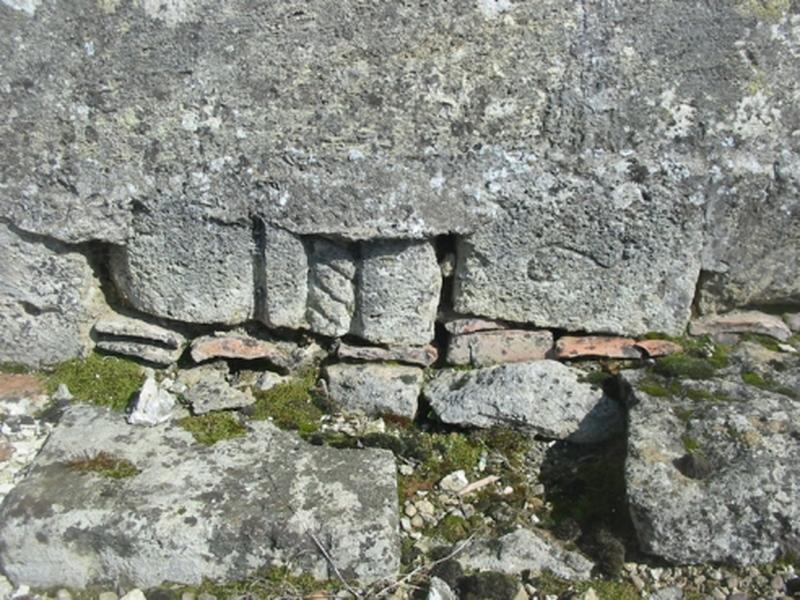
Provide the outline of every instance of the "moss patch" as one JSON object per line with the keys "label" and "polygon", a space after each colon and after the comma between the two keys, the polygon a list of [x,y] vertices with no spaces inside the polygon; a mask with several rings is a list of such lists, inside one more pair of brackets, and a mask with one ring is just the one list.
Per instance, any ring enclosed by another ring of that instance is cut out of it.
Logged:
{"label": "moss patch", "polygon": [[549,572],[545,572],[534,579],[534,584],[542,594],[561,596],[572,590],[576,596],[581,594],[592,588],[600,600],[638,600],[642,597],[631,583],[624,581],[614,581],[597,579],[574,584],[566,580],[562,580]]}
{"label": "moss patch", "polygon": [[661,358],[657,361],[653,368],[655,372],[665,377],[677,379],[686,379],[701,380],[710,379],[714,375],[716,368],[708,359],[695,357],[684,353],[678,353]]}
{"label": "moss patch", "polygon": [[465,539],[482,526],[483,522],[482,518],[477,514],[468,519],[455,515],[450,514],[441,519],[435,526],[426,530],[427,536],[443,539],[450,543],[455,543]]}
{"label": "moss patch", "polygon": [[791,0],[737,0],[737,7],[741,14],[752,17],[770,23],[778,23],[791,7]]}
{"label": "moss patch", "polygon": [[296,430],[301,434],[308,435],[318,431],[320,419],[324,413],[321,407],[321,402],[314,391],[317,379],[317,370],[309,370],[266,391],[255,391],[256,402],[247,408],[247,414],[254,420],[263,420],[272,419],[275,424],[283,429]]}
{"label": "moss patch", "polygon": [[178,420],[177,424],[190,432],[199,444],[211,445],[221,440],[236,438],[246,434],[247,428],[242,425],[234,414],[226,412],[216,412],[203,415],[186,417]]}
{"label": "moss patch", "polygon": [[82,473],[96,473],[105,477],[116,479],[120,479],[132,477],[142,472],[126,459],[115,457],[105,452],[101,451],[91,456],[73,459],[66,463],[67,467],[71,470]]}
{"label": "moss patch", "polygon": [[[209,594],[221,599],[232,598],[303,598],[315,592],[322,592],[332,595],[342,588],[341,583],[333,580],[323,581],[316,580],[309,574],[294,575],[287,567],[271,567],[248,578],[239,581],[224,583],[217,583],[205,580],[200,586],[175,586],[158,588],[159,591],[168,597],[178,600],[185,593],[192,593],[196,596],[203,594]],[[153,590],[148,590],[147,596],[151,597]]]}
{"label": "moss patch", "polygon": [[696,452],[700,449],[700,443],[690,435],[686,434],[682,436],[681,440],[685,451],[690,454]]}
{"label": "moss patch", "polygon": [[49,393],[53,394],[61,383],[66,384],[76,401],[105,406],[118,411],[125,410],[133,397],[142,385],[144,378],[139,366],[134,362],[115,357],[105,356],[94,353],[83,359],[75,359],[59,364],[48,378],[46,387]]}
{"label": "moss patch", "polygon": [[27,366],[19,363],[9,362],[0,362],[0,373],[11,374],[26,374],[31,372],[34,370]]}
{"label": "moss patch", "polygon": [[788,386],[781,385],[768,377],[766,378],[755,372],[751,371],[742,371],[741,378],[745,384],[776,393],[782,394],[795,400],[800,400],[800,392]]}

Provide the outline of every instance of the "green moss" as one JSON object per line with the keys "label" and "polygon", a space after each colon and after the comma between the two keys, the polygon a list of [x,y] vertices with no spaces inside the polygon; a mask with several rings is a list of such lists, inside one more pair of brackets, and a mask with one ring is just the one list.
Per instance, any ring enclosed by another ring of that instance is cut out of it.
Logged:
{"label": "green moss", "polygon": [[776,382],[770,378],[765,378],[753,371],[742,371],[741,378],[744,383],[762,389],[787,396],[795,400],[800,400],[800,393],[795,389],[788,386],[784,386]]}
{"label": "green moss", "polygon": [[679,379],[706,380],[713,377],[717,367],[708,358],[700,358],[684,353],[678,353],[661,358],[657,361],[653,368],[654,372],[668,378]]}
{"label": "green moss", "polygon": [[476,515],[468,520],[462,517],[455,515],[447,515],[434,526],[426,531],[427,535],[443,539],[450,543],[455,543],[467,538],[473,532],[482,525],[482,519]]}
{"label": "green moss", "polygon": [[592,371],[587,373],[581,377],[579,381],[588,383],[595,386],[602,387],[605,382],[613,376],[613,374],[603,371]]}
{"label": "green moss", "polygon": [[120,479],[132,477],[142,472],[126,459],[115,457],[105,452],[101,451],[93,455],[70,460],[66,464],[69,469],[81,473],[96,473],[105,477],[116,479]]}
{"label": "green moss", "polygon": [[465,433],[459,432],[437,433],[425,433],[410,434],[405,440],[405,457],[421,462],[411,476],[399,478],[399,491],[401,500],[412,497],[417,491],[432,489],[439,480],[453,471],[462,469],[468,472],[475,468],[484,447]]}
{"label": "green moss", "polygon": [[682,390],[682,386],[677,382],[671,382],[657,379],[653,377],[646,377],[641,380],[637,386],[640,390],[649,395],[655,397],[671,397],[680,394]]}
{"label": "green moss", "polygon": [[75,359],[59,364],[47,380],[47,388],[50,393],[54,393],[60,384],[66,384],[76,401],[96,404],[120,411],[125,409],[142,384],[144,377],[139,366],[132,361],[93,353],[84,359]]}
{"label": "green moss", "polygon": [[535,579],[535,585],[542,594],[561,597],[571,590],[575,592],[576,597],[592,588],[600,600],[640,600],[642,597],[633,585],[629,582],[598,579],[573,584],[566,580],[561,579],[549,572],[544,572]]}
{"label": "green moss", "polygon": [[309,435],[319,430],[320,419],[324,413],[320,406],[320,402],[314,391],[317,379],[317,370],[309,370],[285,382],[279,384],[268,390],[255,392],[256,401],[248,410],[249,416],[254,420],[265,420],[270,419],[278,426],[284,429],[295,430],[304,435]]}
{"label": "green moss", "polygon": [[198,443],[212,445],[218,441],[243,436],[247,431],[234,414],[227,412],[215,412],[202,415],[185,417],[177,421],[178,425],[190,432]]}
{"label": "green moss", "polygon": [[777,352],[781,352],[780,343],[775,339],[766,335],[754,334],[745,334],[742,338],[742,340],[758,344],[771,351]]}
{"label": "green moss", "polygon": [[20,363],[10,362],[0,362],[0,373],[13,374],[25,374],[29,373],[34,370],[29,367]]}
{"label": "green moss", "polygon": [[698,441],[694,438],[687,434],[682,436],[681,440],[685,451],[690,454],[696,452],[700,449],[700,445]]}
{"label": "green moss", "polygon": [[673,408],[673,412],[682,422],[687,423],[692,419],[694,415],[694,411],[691,409],[675,406]]}

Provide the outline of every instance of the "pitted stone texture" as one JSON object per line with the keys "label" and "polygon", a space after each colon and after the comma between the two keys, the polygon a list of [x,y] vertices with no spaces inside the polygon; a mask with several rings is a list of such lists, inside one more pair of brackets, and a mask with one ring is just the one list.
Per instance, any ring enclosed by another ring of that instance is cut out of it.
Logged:
{"label": "pitted stone texture", "polygon": [[466,569],[480,571],[495,571],[517,576],[524,571],[529,571],[535,576],[547,571],[558,577],[568,580],[585,580],[590,578],[594,563],[577,552],[564,549],[555,541],[545,538],[543,534],[523,528],[520,528],[497,539],[489,540],[475,539],[455,558]]}
{"label": "pitted stone texture", "polygon": [[[638,335],[652,330],[680,334],[687,323],[699,270],[703,228],[701,211],[691,203],[677,199],[661,202],[648,199],[649,194],[669,197],[673,193],[665,188],[646,188],[630,182],[615,188],[565,173],[549,172],[529,156],[519,156],[515,178],[503,173],[492,183],[503,190],[504,215],[469,237],[460,238],[453,305],[457,311],[550,327]],[[614,198],[614,191],[625,191],[624,198]]]}
{"label": "pitted stone texture", "polygon": [[[731,562],[742,565],[771,562],[788,552],[797,552],[800,536],[800,489],[797,403],[784,396],[743,384],[736,380],[697,383],[692,387],[726,393],[731,401],[719,402],[675,398],[653,397],[636,388],[636,378],[632,380],[637,403],[629,412],[628,455],[626,461],[626,494],[641,548],[646,552],[679,563]],[[689,454],[686,447],[689,442],[696,449]]]}
{"label": "pitted stone texture", "polygon": [[299,329],[305,326],[306,300],[308,284],[308,260],[303,242],[299,237],[268,223],[264,223],[263,239],[264,247],[264,265],[263,282],[264,305],[261,319],[269,326]]}
{"label": "pitted stone texture", "polygon": [[623,425],[623,416],[619,406],[594,386],[582,381],[583,372],[550,359],[537,362],[509,364],[467,371],[447,369],[438,372],[434,379],[424,386],[423,393],[440,419],[446,423],[487,428],[497,425],[517,425],[549,438],[566,439],[579,443],[593,443],[607,439],[619,433]]}
{"label": "pitted stone texture", "polygon": [[34,366],[52,364],[82,355],[91,348],[89,329],[96,316],[99,288],[85,256],[61,244],[24,234],[18,234],[0,222],[0,362],[11,362]]}
{"label": "pitted stone texture", "polygon": [[185,322],[234,324],[248,320],[254,313],[254,242],[250,224],[244,223],[225,223],[210,218],[189,206],[162,206],[137,216],[132,237],[125,246],[114,250],[111,262],[112,275],[123,298],[136,309],[157,316]]}
{"label": "pitted stone texture", "polygon": [[328,391],[331,401],[345,411],[360,411],[370,415],[391,414],[413,419],[415,415],[423,379],[423,370],[418,367],[381,364],[334,364],[326,367],[325,372],[328,383]]}
{"label": "pitted stone texture", "polygon": [[792,335],[792,331],[781,317],[756,311],[736,311],[720,315],[710,315],[690,322],[689,330],[692,335],[714,335],[732,333],[752,333],[770,336],[782,341],[787,341]]}
{"label": "pitted stone texture", "polygon": [[[46,587],[62,585],[77,587],[121,581],[146,589],[166,581],[198,585],[202,579],[232,580],[245,578],[267,565],[280,564],[308,572],[321,579],[337,577],[312,540],[312,535],[323,544],[344,576],[368,581],[395,576],[400,565],[395,462],[391,453],[383,450],[339,450],[312,446],[266,422],[251,423],[247,435],[207,446],[196,443],[190,433],[173,424],[141,429],[130,427],[117,414],[89,406],[70,407],[35,461],[32,473],[13,490],[0,510],[0,537],[4,542],[0,554],[6,572],[14,582]],[[64,461],[100,451],[131,461],[141,472],[136,476],[121,480],[71,471]]]}
{"label": "pitted stone texture", "polygon": [[366,242],[362,247],[362,256],[359,268],[357,290],[357,310],[351,332],[367,340],[378,343],[420,345],[426,344],[433,339],[434,325],[442,282],[434,248],[430,242],[392,241]]}
{"label": "pitted stone texture", "polygon": [[455,365],[469,365],[481,367],[504,363],[525,362],[544,359],[553,348],[553,334],[547,331],[510,330],[480,331],[452,336],[448,345],[447,356],[447,363]]}
{"label": "pitted stone texture", "polygon": [[351,248],[322,239],[313,239],[308,241],[309,255],[309,276],[306,318],[312,330],[317,333],[331,337],[341,337],[349,331],[355,307],[355,296],[354,279],[356,275],[356,262]]}
{"label": "pitted stone texture", "polygon": [[182,394],[184,398],[190,405],[194,414],[199,415],[214,411],[245,407],[255,402],[255,398],[250,389],[238,390],[229,383],[226,370],[219,368],[202,366],[191,370],[180,378],[181,382],[186,384],[187,388]]}

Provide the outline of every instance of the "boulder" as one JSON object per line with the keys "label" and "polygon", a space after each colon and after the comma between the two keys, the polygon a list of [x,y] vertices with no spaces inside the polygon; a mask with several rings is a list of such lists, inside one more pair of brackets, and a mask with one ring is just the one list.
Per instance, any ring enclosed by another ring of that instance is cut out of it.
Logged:
{"label": "boulder", "polygon": [[433,339],[435,321],[442,282],[434,248],[430,242],[395,241],[370,242],[363,246],[358,275],[356,315],[350,332],[374,343],[424,345]]}
{"label": "boulder", "polygon": [[365,361],[393,361],[412,364],[427,367],[433,364],[438,359],[438,350],[434,345],[418,346],[391,346],[387,347],[373,346],[360,346],[339,342],[336,348],[336,356],[341,359],[351,359]]}
{"label": "boulder", "polygon": [[631,515],[642,550],[679,564],[717,562],[744,565],[772,562],[781,555],[797,552],[800,538],[800,489],[797,402],[786,396],[744,384],[737,378],[683,384],[690,388],[710,394],[712,399],[691,400],[684,394],[654,397],[639,388],[637,377],[628,375],[636,402],[629,414],[628,454],[625,465],[626,491]]}
{"label": "boulder", "polygon": [[534,331],[505,329],[494,331],[479,331],[455,335],[452,336],[448,344],[447,357],[448,364],[481,367],[504,363],[525,362],[544,359],[553,348],[553,334],[549,331]]}
{"label": "boulder", "polygon": [[[37,457],[29,476],[19,483],[0,508],[0,559],[10,580],[40,587],[126,584],[146,588],[169,582],[197,585],[204,579],[229,581],[244,578],[269,565],[280,565],[321,578],[336,578],[334,568],[324,557],[318,545],[322,546],[344,576],[367,582],[397,575],[400,553],[395,462],[391,452],[376,449],[342,450],[308,445],[293,434],[279,430],[267,422],[252,422],[244,435],[205,446],[195,441],[191,434],[173,423],[150,428],[131,428],[117,414],[91,406],[71,406]],[[101,451],[116,460],[128,461],[135,475],[117,479],[73,466]]]}
{"label": "boulder", "polygon": [[517,576],[528,569],[533,577],[547,571],[558,577],[568,580],[586,580],[590,578],[594,564],[579,553],[565,549],[542,534],[525,528],[519,528],[514,531],[504,535],[497,539],[476,539],[470,542],[456,558],[463,568],[478,571],[495,571]]}
{"label": "boulder", "polygon": [[413,419],[416,414],[418,401],[423,379],[423,371],[420,367],[383,364],[348,364],[343,363],[326,366],[325,373],[328,384],[328,393],[331,401],[337,406],[346,411],[360,411],[370,415],[390,414]]}
{"label": "boulder", "polygon": [[66,245],[20,232],[0,222],[0,362],[12,362],[37,367],[71,359],[86,353],[92,346],[89,336],[89,330],[98,310],[99,288],[88,260],[84,255]]}
{"label": "boulder", "polygon": [[534,362],[509,364],[466,371],[449,369],[441,370],[423,389],[423,393],[440,419],[446,423],[468,426],[485,427],[508,425],[519,426],[551,439],[566,439],[579,443],[594,443],[610,438],[622,430],[624,417],[618,404],[596,387],[582,380],[583,372],[552,360],[543,360]]}
{"label": "boulder", "polygon": [[112,277],[122,298],[137,310],[163,318],[194,323],[219,323],[234,324],[246,321],[254,315],[254,266],[255,246],[250,224],[242,221],[223,222],[189,205],[171,205],[165,201],[136,216],[132,234],[125,246],[113,247],[110,264]]}
{"label": "boulder", "polygon": [[716,335],[732,333],[752,333],[770,336],[782,341],[786,341],[792,336],[792,332],[783,319],[778,316],[755,311],[736,311],[724,314],[707,316],[691,321],[689,330],[692,335]]}

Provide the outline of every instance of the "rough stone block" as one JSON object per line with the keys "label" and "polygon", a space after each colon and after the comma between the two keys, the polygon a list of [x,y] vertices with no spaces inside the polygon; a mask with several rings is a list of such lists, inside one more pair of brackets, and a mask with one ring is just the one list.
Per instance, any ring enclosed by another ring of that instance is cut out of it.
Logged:
{"label": "rough stone block", "polygon": [[431,341],[434,334],[434,326],[442,281],[433,245],[429,242],[397,241],[379,241],[364,244],[358,273],[357,296],[357,309],[351,332],[365,339],[376,343],[422,345]]}
{"label": "rough stone block", "polygon": [[[166,582],[198,584],[204,579],[229,581],[246,578],[266,566],[279,563],[324,580],[337,577],[313,539],[323,545],[344,576],[368,582],[396,576],[400,562],[400,548],[395,461],[391,452],[376,449],[342,450],[312,446],[266,422],[251,422],[245,435],[206,446],[195,441],[192,435],[177,425],[165,424],[147,428],[129,426],[119,414],[86,405],[70,407],[36,458],[29,476],[17,485],[0,508],[0,556],[5,572],[15,582],[41,587],[67,586],[76,588],[122,581],[145,589]],[[101,452],[130,462],[138,472],[124,479],[113,479],[96,472],[74,470],[68,463]]]}
{"label": "rough stone block", "polygon": [[322,239],[313,239],[308,242],[310,256],[309,261],[309,279],[306,318],[313,332],[332,337],[341,337],[349,331],[355,307],[355,296],[354,279],[356,275],[356,261],[350,248]]}
{"label": "rough stone block", "polygon": [[336,356],[341,359],[351,359],[365,361],[394,361],[419,365],[425,367],[432,365],[438,359],[438,350],[434,345],[420,346],[391,346],[387,347],[365,346],[356,346],[339,341],[336,348]]}
{"label": "rough stone block", "polygon": [[272,327],[282,327],[298,329],[305,326],[306,300],[308,288],[308,260],[303,242],[300,238],[279,227],[263,223],[264,262],[263,285],[264,305],[260,316],[264,323]]}
{"label": "rough stone block", "polygon": [[91,268],[85,256],[59,243],[22,233],[18,234],[0,222],[0,362],[12,362],[35,366],[51,364],[83,355],[92,346],[89,336],[89,331],[98,309],[99,289]]}
{"label": "rough stone block", "polygon": [[500,330],[498,331],[481,331],[452,336],[448,345],[447,362],[454,365],[469,365],[481,367],[504,363],[525,362],[544,359],[553,347],[553,334],[547,331]]}
{"label": "rough stone block", "polygon": [[416,413],[423,377],[423,370],[418,367],[380,364],[353,365],[349,364],[334,364],[326,367],[325,372],[328,383],[328,392],[331,400],[344,411],[361,411],[369,415],[391,414],[413,419]]}
{"label": "rough stone block", "polygon": [[752,333],[770,336],[782,341],[788,340],[792,335],[792,331],[781,317],[756,311],[735,311],[726,314],[718,315],[711,315],[694,320],[690,323],[689,330],[692,335],[715,335],[733,333]]}

